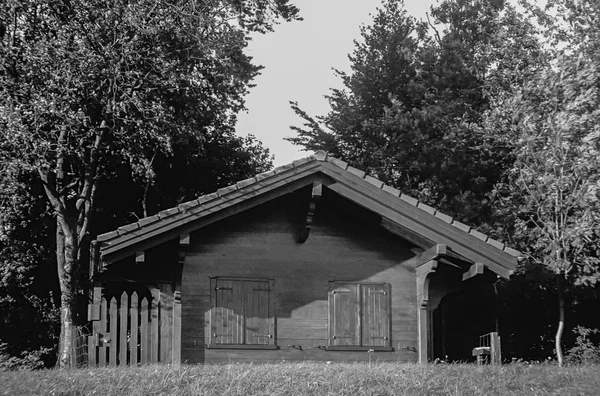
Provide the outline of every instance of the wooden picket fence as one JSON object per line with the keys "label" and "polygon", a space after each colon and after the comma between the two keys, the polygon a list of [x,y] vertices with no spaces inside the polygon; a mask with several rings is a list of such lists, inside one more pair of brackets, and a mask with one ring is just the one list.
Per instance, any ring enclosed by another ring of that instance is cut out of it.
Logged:
{"label": "wooden picket fence", "polygon": [[118,300],[114,297],[108,301],[103,297],[98,305],[91,305],[88,314],[92,324],[92,335],[88,337],[88,367],[127,365],[135,366],[150,363],[166,362],[166,355],[161,358],[160,344],[170,341],[165,339],[161,340],[161,321],[166,319],[165,312],[161,312],[161,306],[157,295],[150,299],[144,297],[139,301],[138,294],[134,291],[129,298],[127,293],[123,292]]}

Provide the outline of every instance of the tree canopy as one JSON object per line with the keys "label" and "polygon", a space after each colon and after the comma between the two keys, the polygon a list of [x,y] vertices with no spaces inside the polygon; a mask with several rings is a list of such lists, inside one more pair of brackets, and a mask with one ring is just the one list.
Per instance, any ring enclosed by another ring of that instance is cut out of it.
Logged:
{"label": "tree canopy", "polygon": [[[269,32],[278,21],[298,19],[298,9],[287,0],[169,1],[142,0],[113,2],[73,0],[43,3],[27,0],[9,0],[0,6],[0,149],[3,167],[14,167],[33,175],[40,181],[56,221],[56,257],[60,283],[62,329],[60,363],[64,367],[69,361],[71,327],[76,319],[76,294],[81,288],[77,281],[88,250],[92,217],[103,181],[118,174],[144,186],[139,213],[148,214],[148,187],[158,192],[165,173],[175,173],[177,182],[192,182],[184,166],[207,166],[206,153],[210,151],[224,155],[210,165],[218,180],[232,174],[231,169],[242,162],[246,165],[237,174],[270,166],[270,160],[264,148],[251,138],[245,140],[234,136],[235,114],[244,107],[244,96],[260,69],[244,51],[249,39],[248,32]],[[167,204],[182,198],[178,187],[162,200]],[[203,187],[198,187],[187,195],[198,194]]]}

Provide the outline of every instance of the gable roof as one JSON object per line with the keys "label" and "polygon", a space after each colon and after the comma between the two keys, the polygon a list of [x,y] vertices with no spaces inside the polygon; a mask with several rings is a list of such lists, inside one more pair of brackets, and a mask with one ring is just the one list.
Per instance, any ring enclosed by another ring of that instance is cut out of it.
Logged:
{"label": "gable roof", "polygon": [[190,232],[318,181],[331,190],[352,201],[382,216],[382,226],[398,235],[412,235],[430,245],[443,244],[456,253],[476,263],[484,264],[499,275],[506,277],[510,276],[517,264],[517,259],[521,254],[503,243],[493,239],[471,227],[456,220],[382,182],[321,150],[313,155],[257,175],[180,205],[98,236],[97,240],[103,264],[109,264],[133,254]]}

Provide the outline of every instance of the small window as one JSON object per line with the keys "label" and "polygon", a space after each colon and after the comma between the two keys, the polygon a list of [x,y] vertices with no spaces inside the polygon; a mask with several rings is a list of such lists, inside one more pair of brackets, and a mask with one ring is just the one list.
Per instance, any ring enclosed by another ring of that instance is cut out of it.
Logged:
{"label": "small window", "polygon": [[390,285],[386,283],[358,283],[330,282],[329,291],[329,341],[328,350],[366,350],[391,351],[390,330]]}
{"label": "small window", "polygon": [[272,295],[273,281],[266,279],[216,277],[211,279],[211,341],[209,348],[275,349],[274,324],[274,303]]}

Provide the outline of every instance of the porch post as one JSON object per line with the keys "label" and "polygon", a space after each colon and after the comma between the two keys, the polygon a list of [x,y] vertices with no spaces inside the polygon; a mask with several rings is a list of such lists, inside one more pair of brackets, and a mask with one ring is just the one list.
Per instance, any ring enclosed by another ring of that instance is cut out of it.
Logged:
{"label": "porch post", "polygon": [[431,323],[431,316],[429,310],[429,289],[430,275],[436,271],[438,263],[437,260],[431,260],[416,268],[417,296],[418,343],[418,362],[421,364],[426,364],[432,351],[430,351]]}

